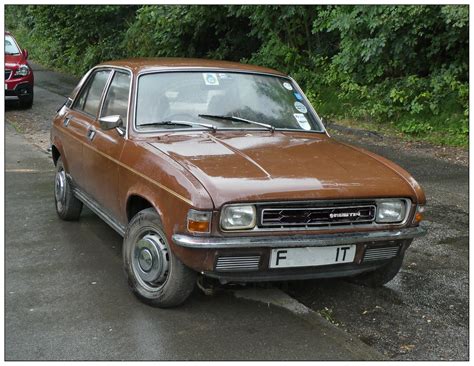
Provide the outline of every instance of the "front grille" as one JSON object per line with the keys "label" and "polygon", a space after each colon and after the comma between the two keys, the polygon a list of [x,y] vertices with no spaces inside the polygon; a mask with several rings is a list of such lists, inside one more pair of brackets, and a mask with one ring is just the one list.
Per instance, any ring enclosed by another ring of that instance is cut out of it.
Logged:
{"label": "front grille", "polygon": [[218,257],[215,268],[216,271],[253,271],[258,270],[260,261],[260,255],[254,256],[234,256]]}
{"label": "front grille", "polygon": [[342,205],[340,206],[334,205],[327,207],[288,207],[262,208],[260,216],[260,227],[300,227],[323,226],[357,225],[370,223],[374,221],[376,208],[374,204],[367,204],[365,205]]}
{"label": "front grille", "polygon": [[5,80],[8,80],[12,72],[11,70],[5,70]]}
{"label": "front grille", "polygon": [[391,247],[369,248],[366,249],[363,260],[365,262],[372,261],[385,260],[393,258],[397,256],[399,250],[399,246],[391,246]]}

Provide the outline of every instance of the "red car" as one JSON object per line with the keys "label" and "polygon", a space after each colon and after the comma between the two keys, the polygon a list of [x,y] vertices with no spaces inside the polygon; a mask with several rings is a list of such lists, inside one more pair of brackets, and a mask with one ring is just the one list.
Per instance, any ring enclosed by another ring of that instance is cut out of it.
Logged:
{"label": "red car", "polygon": [[21,50],[18,44],[12,35],[7,30],[5,33],[5,96],[6,100],[13,99],[19,100],[21,107],[30,108],[33,103],[33,91],[34,79],[33,72],[27,61],[28,53],[26,49]]}

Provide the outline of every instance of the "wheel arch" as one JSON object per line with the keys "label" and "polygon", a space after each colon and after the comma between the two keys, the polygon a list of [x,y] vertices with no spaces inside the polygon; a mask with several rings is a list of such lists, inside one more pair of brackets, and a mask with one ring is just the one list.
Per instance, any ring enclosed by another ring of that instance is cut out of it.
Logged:
{"label": "wheel arch", "polygon": [[161,213],[160,211],[153,202],[153,201],[149,199],[140,194],[134,193],[130,193],[127,198],[126,205],[126,214],[127,222],[130,222],[135,215],[139,212],[145,209],[149,208],[153,208],[158,214],[161,219]]}
{"label": "wheel arch", "polygon": [[61,156],[61,154],[58,148],[54,145],[52,145],[51,148],[51,152],[54,165],[56,166],[60,156]]}
{"label": "wheel arch", "polygon": [[56,167],[58,159],[61,157],[62,162],[67,172],[69,169],[66,157],[64,153],[63,147],[60,139],[59,139],[56,135],[51,144],[51,153],[53,162]]}
{"label": "wheel arch", "polygon": [[190,207],[188,204],[177,199],[172,199],[170,195],[166,192],[160,191],[150,185],[137,184],[130,188],[124,195],[126,197],[122,211],[122,222],[127,226],[136,214],[142,210],[149,208],[153,208],[160,219],[168,240],[172,247],[172,234],[176,232],[184,230],[186,225],[186,215]]}

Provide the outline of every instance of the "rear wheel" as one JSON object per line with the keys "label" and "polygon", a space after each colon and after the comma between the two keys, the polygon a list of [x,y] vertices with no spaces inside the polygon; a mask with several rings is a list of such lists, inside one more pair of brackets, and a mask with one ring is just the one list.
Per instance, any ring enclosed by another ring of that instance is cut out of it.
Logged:
{"label": "rear wheel", "polygon": [[349,281],[357,284],[372,288],[379,287],[384,285],[390,281],[397,275],[401,268],[404,259],[404,255],[399,255],[393,259],[393,260],[381,267],[373,271],[364,273],[353,277],[348,278]]}
{"label": "rear wheel", "polygon": [[123,248],[124,269],[131,289],[140,300],[151,305],[164,308],[177,306],[183,303],[189,296],[193,290],[196,282],[196,273],[184,265],[171,251],[159,216],[154,209],[145,209],[133,217],[125,234]]}
{"label": "rear wheel", "polygon": [[83,206],[82,202],[75,197],[72,191],[72,188],[67,178],[61,158],[59,158],[56,164],[56,171],[54,187],[55,204],[57,213],[60,218],[67,221],[71,221],[79,219]]}

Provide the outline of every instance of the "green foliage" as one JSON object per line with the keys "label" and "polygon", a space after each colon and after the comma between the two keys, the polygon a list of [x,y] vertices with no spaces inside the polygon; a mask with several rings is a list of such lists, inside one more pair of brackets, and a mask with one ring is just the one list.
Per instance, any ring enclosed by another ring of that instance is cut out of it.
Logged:
{"label": "green foliage", "polygon": [[187,5],[167,6],[148,6],[141,7],[137,12],[134,23],[126,30],[124,43],[127,54],[148,57],[152,56],[169,57],[195,57],[233,60],[237,61],[256,50],[256,45],[254,39],[248,36],[250,29],[248,19],[236,17],[232,6],[191,6]]}
{"label": "green foliage", "polygon": [[116,47],[123,35],[123,29],[127,28],[129,19],[135,14],[137,6],[121,6],[115,5],[89,6],[73,5],[69,6],[57,5],[31,5],[25,6],[13,5],[7,7],[6,25],[15,33],[23,44],[30,49],[32,58],[48,66],[63,69],[78,75],[82,74],[93,65],[105,59],[122,57],[124,54],[120,47]]}
{"label": "green foliage", "polygon": [[468,39],[469,9],[467,5],[426,6],[422,5],[310,5],[152,5],[130,6],[109,5],[91,6],[69,5],[6,5],[5,22],[24,46],[29,49],[32,58],[46,65],[79,74],[101,61],[125,57],[193,57],[223,59],[253,63],[278,69],[288,73],[300,83],[321,115],[337,119],[346,119],[391,126],[409,136],[455,145],[467,145],[469,129]]}
{"label": "green foliage", "polygon": [[400,124],[400,130],[405,133],[415,135],[424,134],[433,130],[433,128],[429,123],[425,122],[420,122],[413,119],[412,120],[404,121],[404,122]]}

